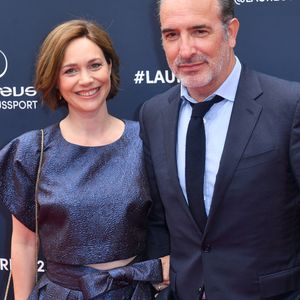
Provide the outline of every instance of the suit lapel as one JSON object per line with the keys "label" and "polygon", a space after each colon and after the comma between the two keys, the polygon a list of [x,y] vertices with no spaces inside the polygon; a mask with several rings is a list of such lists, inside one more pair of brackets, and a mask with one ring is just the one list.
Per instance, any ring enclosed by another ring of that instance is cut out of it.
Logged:
{"label": "suit lapel", "polygon": [[240,80],[233,108],[223,151],[218,172],[216,179],[213,197],[210,211],[208,221],[206,228],[208,228],[220,203],[224,196],[239,162],[254,129],[261,113],[262,107],[256,100],[262,93],[260,85],[254,73],[246,69],[242,69]]}
{"label": "suit lapel", "polygon": [[192,216],[181,188],[178,175],[177,163],[176,150],[177,134],[179,111],[181,102],[180,97],[180,87],[175,88],[168,98],[168,103],[165,108],[162,112],[162,119],[163,125],[162,125],[164,137],[164,148],[165,148],[168,165],[168,174],[171,178],[172,186],[175,187],[178,198],[183,209],[190,219],[198,231],[201,232],[195,221]]}
{"label": "suit lapel", "polygon": [[168,100],[168,104],[162,112],[162,116],[163,126],[162,126],[164,133],[164,146],[166,150],[166,155],[168,160],[168,164],[170,172],[170,177],[172,178],[172,182],[177,186],[179,185],[177,165],[176,154],[177,127],[179,110],[180,106],[180,98],[179,89],[176,89],[170,96]]}

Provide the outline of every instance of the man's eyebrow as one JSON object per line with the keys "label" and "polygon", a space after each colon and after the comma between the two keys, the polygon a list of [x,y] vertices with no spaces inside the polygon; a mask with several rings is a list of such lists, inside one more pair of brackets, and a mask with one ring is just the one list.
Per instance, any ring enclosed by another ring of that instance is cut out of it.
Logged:
{"label": "man's eyebrow", "polygon": [[[200,25],[195,25],[189,28],[190,29],[209,29],[210,27],[210,26],[203,24],[198,24]],[[162,35],[163,34],[175,31],[177,30],[174,28],[165,28],[161,30]]]}
{"label": "man's eyebrow", "polygon": [[206,29],[210,28],[210,26],[203,24],[199,25],[196,25],[191,27],[191,29]]}
{"label": "man's eyebrow", "polygon": [[174,30],[176,29],[168,28],[164,28],[166,29],[162,29],[161,32],[163,34],[170,32],[176,31]]}

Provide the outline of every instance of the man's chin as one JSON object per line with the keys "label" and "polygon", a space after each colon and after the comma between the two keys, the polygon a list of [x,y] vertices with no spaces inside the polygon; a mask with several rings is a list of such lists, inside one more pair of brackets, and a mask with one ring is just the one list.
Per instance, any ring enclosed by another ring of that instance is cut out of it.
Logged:
{"label": "man's chin", "polygon": [[184,87],[185,86],[187,88],[201,88],[206,86],[209,82],[210,81],[197,79],[196,80],[195,75],[193,76],[186,77],[188,76],[180,77],[178,77],[178,78]]}

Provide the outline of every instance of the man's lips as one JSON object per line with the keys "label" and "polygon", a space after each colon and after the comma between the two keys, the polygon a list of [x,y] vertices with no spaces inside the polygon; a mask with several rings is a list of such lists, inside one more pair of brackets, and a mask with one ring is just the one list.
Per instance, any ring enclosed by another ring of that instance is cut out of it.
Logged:
{"label": "man's lips", "polygon": [[184,71],[196,71],[204,65],[204,62],[198,62],[196,63],[182,63],[177,65],[178,69],[180,69]]}

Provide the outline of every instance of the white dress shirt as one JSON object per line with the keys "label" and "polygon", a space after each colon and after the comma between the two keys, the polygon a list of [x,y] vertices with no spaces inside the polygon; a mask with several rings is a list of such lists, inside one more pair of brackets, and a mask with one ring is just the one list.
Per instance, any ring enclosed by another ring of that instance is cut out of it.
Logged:
{"label": "white dress shirt", "polygon": [[[206,138],[206,155],[205,162],[204,185],[203,187],[205,207],[207,215],[209,215],[216,177],[219,167],[220,161],[224,146],[229,123],[241,71],[241,64],[236,56],[236,63],[231,73],[224,82],[215,92],[203,101],[209,101],[216,95],[223,96],[224,100],[212,106],[212,107],[206,114],[203,119],[204,123]],[[183,193],[188,203],[186,191],[185,174],[185,161],[186,139],[187,131],[192,112],[192,108],[189,102],[194,103],[198,102],[190,96],[186,87],[181,84],[181,96],[182,100],[179,114],[177,138],[176,152],[177,156],[177,164],[179,180]]]}

